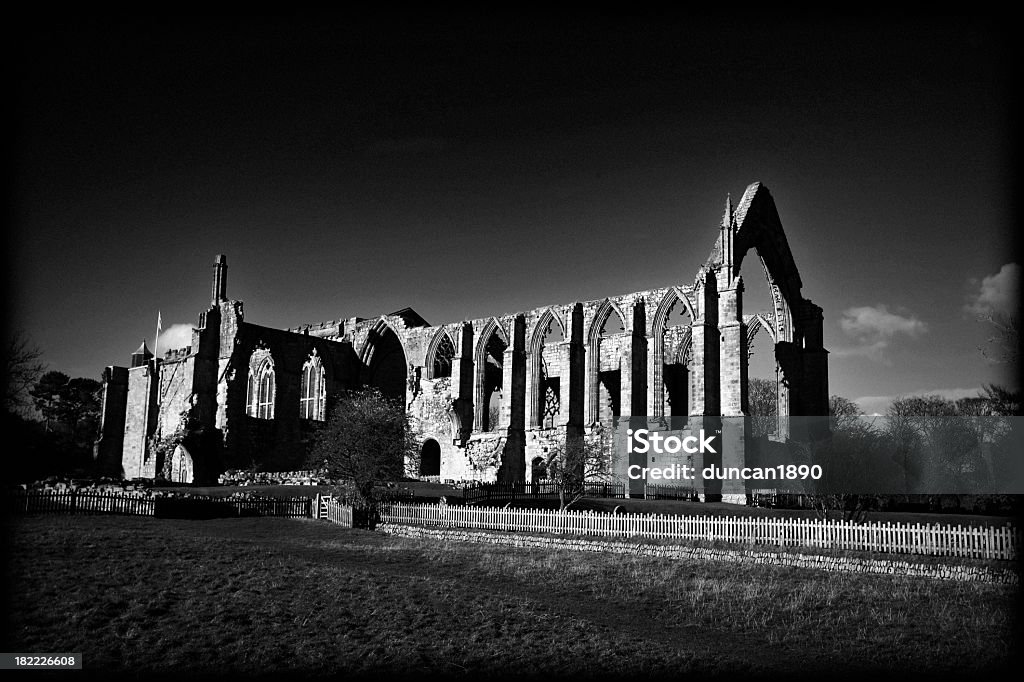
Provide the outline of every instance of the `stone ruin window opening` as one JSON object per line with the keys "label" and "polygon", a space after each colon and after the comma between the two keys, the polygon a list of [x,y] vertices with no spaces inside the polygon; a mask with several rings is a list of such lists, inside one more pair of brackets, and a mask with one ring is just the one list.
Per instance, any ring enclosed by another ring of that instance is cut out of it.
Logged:
{"label": "stone ruin window opening", "polygon": [[504,354],[507,346],[501,339],[495,330],[491,335],[485,347],[483,372],[485,409],[483,413],[482,431],[489,432],[497,431],[499,423],[503,397],[502,392],[504,377]]}
{"label": "stone ruin window opening", "polygon": [[170,471],[170,478],[172,482],[179,483],[192,483],[194,479],[194,469],[193,460],[187,449],[179,443],[174,450],[172,456]]}
{"label": "stone ruin window opening", "polygon": [[434,352],[434,359],[432,365],[432,374],[431,378],[435,379],[451,377],[453,359],[455,355],[455,347],[448,335],[443,331]]}
{"label": "stone ruin window opening", "polygon": [[662,334],[662,351],[664,360],[662,365],[663,415],[670,418],[670,428],[681,428],[685,427],[693,400],[693,389],[690,368],[692,364],[692,321],[684,304],[677,297],[665,318]]}
{"label": "stone ruin window opening", "polygon": [[274,404],[276,388],[275,383],[275,374],[273,361],[269,353],[265,351],[256,351],[253,355],[247,389],[247,414],[252,417],[263,419],[274,419]]}
{"label": "stone ruin window opening", "polygon": [[[743,309],[745,319],[748,315],[761,315],[771,328],[775,325],[775,300],[772,293],[767,271],[763,273],[754,272],[748,277],[743,278]],[[774,349],[773,331],[767,333],[763,328],[751,333],[749,326],[761,327],[758,323],[748,323],[748,338],[753,337],[754,344],[747,345],[748,378],[759,377],[775,381],[777,372]]]}
{"label": "stone ruin window opening", "polygon": [[537,422],[540,427],[546,429],[554,428],[557,424],[561,410],[561,362],[562,348],[558,345],[564,342],[564,335],[559,324],[551,317],[544,328],[540,343],[539,354],[539,393]]}
{"label": "stone ruin window opening", "polygon": [[[753,417],[752,428],[755,436],[766,436],[778,433],[779,403],[781,372],[776,359],[776,314],[781,301],[777,301],[778,291],[773,289],[771,276],[763,259],[757,254],[756,264],[761,266],[759,273],[755,268],[749,277],[743,277],[742,307],[746,326],[746,352],[741,361],[747,364],[747,391],[746,412]],[[755,261],[750,257],[749,263],[755,266]]]}
{"label": "stone ruin window opening", "polygon": [[325,417],[326,389],[325,371],[321,361],[314,351],[311,357],[303,364],[300,398],[300,416],[304,419],[318,421],[323,421]]}
{"label": "stone ruin window opening", "polygon": [[555,427],[561,407],[560,392],[560,376],[548,377],[546,363],[542,357],[541,380],[540,384],[543,392],[540,420],[541,428],[549,429]]}
{"label": "stone ruin window opening", "polygon": [[609,307],[608,312],[600,327],[598,341],[598,422],[609,423],[615,418],[621,415],[621,357],[623,348],[629,343],[624,321],[614,307]]}
{"label": "stone ruin window opening", "polygon": [[381,328],[371,331],[364,354],[365,375],[366,379],[364,383],[380,390],[384,397],[405,403],[409,372],[405,352],[401,342],[390,326],[383,324]]}

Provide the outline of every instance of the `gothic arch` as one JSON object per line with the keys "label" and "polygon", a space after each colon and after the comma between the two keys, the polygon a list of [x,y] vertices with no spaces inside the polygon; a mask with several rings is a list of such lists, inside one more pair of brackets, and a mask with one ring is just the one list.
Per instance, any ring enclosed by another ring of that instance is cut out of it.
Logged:
{"label": "gothic arch", "polygon": [[310,352],[302,367],[300,382],[300,418],[323,422],[326,418],[326,393],[327,377],[326,366],[315,347]]}
{"label": "gothic arch", "polygon": [[794,328],[792,312],[799,309],[804,299],[801,294],[802,282],[786,237],[773,199],[767,189],[758,182],[748,187],[731,217],[731,223],[734,227],[734,236],[731,241],[732,253],[722,255],[730,259],[734,277],[742,271],[743,262],[749,251],[753,250],[761,264],[771,292],[775,308],[774,313],[775,343],[796,341],[803,331]]}
{"label": "gothic arch", "polygon": [[387,398],[400,399],[405,404],[408,379],[408,354],[404,343],[393,327],[385,318],[381,317],[369,332],[360,354],[362,365],[362,384],[378,388]]}
{"label": "gothic arch", "polygon": [[[675,358],[665,358],[664,339],[668,317],[677,305],[682,305],[690,320],[691,326],[696,319],[696,313],[693,305],[686,294],[677,287],[671,287],[666,292],[653,315],[650,327],[650,334],[652,345],[652,361],[648,370],[651,389],[649,395],[650,399],[648,408],[652,416],[663,416],[665,407],[665,393],[664,368],[666,364],[680,364],[676,362],[666,362]],[[686,344],[692,343],[688,333]]]}
{"label": "gothic arch", "polygon": [[[424,364],[428,379],[434,379],[446,376],[451,376],[451,363],[453,356],[458,355],[457,346],[455,341],[445,327],[440,327],[429,343],[425,355]],[[439,352],[443,354],[449,346],[451,350],[451,356],[447,357],[448,367],[448,373],[439,375],[436,370]]]}
{"label": "gothic arch", "polygon": [[194,465],[192,456],[189,452],[182,444],[178,444],[175,448],[171,457],[170,474],[170,481],[177,483],[193,483],[194,479]]}
{"label": "gothic arch", "polygon": [[487,322],[483,328],[476,342],[476,347],[474,353],[474,361],[478,364],[485,359],[486,350],[486,346],[492,334],[497,335],[507,348],[510,344],[509,338],[502,325],[498,322],[496,318],[492,317]]}
{"label": "gothic arch", "polygon": [[548,308],[540,317],[534,327],[530,340],[528,351],[533,354],[539,351],[546,333],[547,327],[553,322],[557,324],[564,339],[568,339],[567,329],[561,318],[552,308]]}
{"label": "gothic arch", "polygon": [[693,343],[692,334],[688,330],[681,345],[679,344],[671,359],[672,359],[674,364],[692,365],[693,359]]}
{"label": "gothic arch", "polygon": [[588,341],[588,347],[592,347],[600,336],[601,329],[610,316],[613,310],[622,322],[625,331],[630,331],[633,318],[632,316],[625,316],[619,305],[609,298],[605,298],[598,308],[591,322],[587,337]]}
{"label": "gothic arch", "polygon": [[[560,316],[552,309],[548,308],[542,314],[533,329],[528,346],[528,369],[526,392],[527,418],[526,422],[528,427],[537,427],[542,421],[541,417],[542,407],[547,397],[544,385],[544,340],[551,325],[557,324],[564,341],[568,339],[567,330]],[[557,391],[557,397],[560,402],[563,389],[561,382],[561,376],[557,374],[560,384],[556,387],[550,387],[553,391]]]}
{"label": "gothic arch", "polygon": [[262,419],[273,419],[275,414],[276,400],[276,381],[275,362],[270,350],[262,343],[251,353],[248,368],[247,391],[246,400],[246,415]]}
{"label": "gothic arch", "polygon": [[487,373],[487,356],[492,337],[496,339],[503,346],[499,360],[503,383],[504,373],[511,369],[504,366],[504,351],[510,347],[510,341],[506,332],[496,318],[491,317],[483,328],[477,341],[474,353],[474,403],[475,407],[474,424],[474,429],[480,431],[496,430],[497,424],[490,423],[489,416],[490,401],[491,395],[497,388],[502,388],[501,384],[494,386],[494,380],[488,380]]}
{"label": "gothic arch", "polygon": [[[733,281],[738,277],[745,257],[752,248],[761,262],[773,302],[773,323],[778,392],[778,413],[780,417],[792,415],[827,415],[828,392],[827,385],[827,354],[822,345],[822,310],[801,295],[802,283],[771,195],[761,183],[753,183],[746,190],[735,211],[727,204],[719,240],[707,264],[721,268],[726,280]],[[786,437],[784,422],[780,419],[779,438]]]}
{"label": "gothic arch", "polygon": [[[617,313],[625,332],[631,331],[635,315],[625,316],[620,306],[609,298],[605,298],[598,307],[591,321],[587,336],[586,357],[586,423],[591,424],[597,423],[601,416],[601,393],[602,389],[600,348],[601,338],[601,330],[613,312]],[[611,414],[622,414],[622,410],[630,408],[622,404],[621,384],[617,387],[613,385],[607,385],[608,397],[612,404]],[[617,375],[621,381],[621,368],[619,373],[609,372],[612,381]]]}
{"label": "gothic arch", "polygon": [[391,323],[382,315],[375,323],[369,332],[366,339],[363,344],[359,354],[360,360],[364,367],[369,365],[372,361],[379,339],[389,333],[393,334],[402,346],[403,353],[408,357],[404,343]]}
{"label": "gothic arch", "polygon": [[668,289],[663,297],[656,310],[651,323],[651,334],[655,335],[662,330],[669,315],[677,303],[682,303],[691,320],[695,320],[697,316],[693,305],[686,294],[677,287],[673,286]]}
{"label": "gothic arch", "polygon": [[763,328],[772,340],[773,344],[777,343],[778,333],[776,326],[768,321],[763,314],[758,313],[753,315],[745,316],[748,351],[753,341],[759,330]]}

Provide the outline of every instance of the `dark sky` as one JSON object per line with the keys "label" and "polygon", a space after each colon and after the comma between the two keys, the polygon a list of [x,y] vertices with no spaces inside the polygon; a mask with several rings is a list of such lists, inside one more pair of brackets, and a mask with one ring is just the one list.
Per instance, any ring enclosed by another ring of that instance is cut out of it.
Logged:
{"label": "dark sky", "polygon": [[[86,24],[27,29],[15,37],[14,227],[10,234],[11,322],[29,332],[54,370],[96,377],[106,364],[124,364],[143,337],[152,345],[158,309],[170,342],[207,305],[213,256],[228,255],[230,296],[246,302],[246,319],[276,328],[351,316],[371,317],[410,305],[433,324],[690,282],[712,246],[727,192],[736,200],[753,180],[765,183],[775,198],[808,296],[825,309],[832,392],[859,399],[934,389],[953,395],[1007,377],[1005,366],[987,364],[977,349],[988,331],[975,317],[999,304],[999,292],[1019,280],[1019,257],[1012,251],[1015,48],[998,22],[987,20],[777,22],[754,16],[744,24],[719,18],[667,21],[647,19],[455,24],[296,21]],[[758,302],[757,271],[745,272],[752,302]]]}

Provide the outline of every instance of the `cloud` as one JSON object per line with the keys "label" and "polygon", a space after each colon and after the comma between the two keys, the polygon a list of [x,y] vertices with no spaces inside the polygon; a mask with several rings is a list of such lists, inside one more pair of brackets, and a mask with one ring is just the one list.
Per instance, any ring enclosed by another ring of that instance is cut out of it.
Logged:
{"label": "cloud", "polygon": [[906,316],[889,311],[885,304],[874,306],[851,307],[843,311],[839,324],[843,331],[857,342],[855,346],[835,348],[832,354],[842,357],[862,356],[885,362],[884,350],[888,348],[893,338],[899,335],[915,338],[927,332],[927,324],[912,315]]}
{"label": "cloud", "polygon": [[913,316],[907,317],[889,311],[885,305],[880,304],[876,306],[866,306],[849,308],[842,313],[843,317],[840,321],[840,325],[846,333],[860,338],[872,336],[883,338],[890,338],[897,334],[906,334],[914,338],[927,331],[926,324]]}
{"label": "cloud", "polygon": [[[1016,263],[1009,263],[1002,266],[997,274],[984,277],[980,284],[978,291],[972,295],[972,300],[964,307],[967,312],[977,315],[1013,315],[1017,314],[1021,275],[1021,266]],[[972,284],[976,284],[976,280],[971,280]]]}
{"label": "cloud", "polygon": [[161,357],[169,350],[183,348],[191,345],[192,341],[192,325],[185,323],[176,323],[161,331],[159,341],[159,347],[158,351]]}
{"label": "cloud", "polygon": [[984,390],[980,386],[973,388],[946,388],[942,389],[920,390],[888,396],[867,396],[858,398],[854,401],[866,415],[882,415],[895,399],[904,397],[929,396],[938,396],[950,400],[958,400],[963,398],[976,397]]}

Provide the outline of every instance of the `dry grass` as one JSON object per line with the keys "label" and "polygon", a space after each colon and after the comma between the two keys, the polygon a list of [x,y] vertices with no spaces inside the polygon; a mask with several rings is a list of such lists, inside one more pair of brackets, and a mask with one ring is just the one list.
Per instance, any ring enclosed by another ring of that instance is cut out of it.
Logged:
{"label": "dry grass", "polygon": [[231,673],[362,676],[385,671],[405,677],[428,673],[461,676],[536,677],[709,674],[846,673],[854,676],[882,668],[927,676],[990,671],[1008,663],[1014,638],[1016,591],[1009,587],[746,566],[412,540],[338,528],[322,521],[275,519],[166,520],[127,517],[29,517],[12,529],[9,568],[11,638],[4,651],[82,651],[87,669],[129,674]]}

